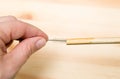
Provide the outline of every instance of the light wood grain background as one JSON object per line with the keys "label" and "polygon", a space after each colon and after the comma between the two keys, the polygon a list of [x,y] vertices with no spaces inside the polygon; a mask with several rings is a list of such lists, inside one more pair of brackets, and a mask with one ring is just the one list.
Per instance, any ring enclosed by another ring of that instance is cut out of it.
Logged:
{"label": "light wood grain background", "polygon": [[[116,37],[120,36],[120,1],[118,0],[23,0],[25,1],[19,0],[13,0],[9,1],[7,0],[3,1],[1,0],[0,5],[0,14],[1,16],[6,15],[13,15],[21,19],[24,19],[24,21],[32,24],[35,25],[44,31],[48,34],[49,38],[61,38],[82,37]],[[15,79],[120,79],[120,46],[119,44],[99,45],[84,45],[68,46],[64,43],[60,42],[48,42],[45,47],[40,50],[30,57],[30,58],[17,75]]]}

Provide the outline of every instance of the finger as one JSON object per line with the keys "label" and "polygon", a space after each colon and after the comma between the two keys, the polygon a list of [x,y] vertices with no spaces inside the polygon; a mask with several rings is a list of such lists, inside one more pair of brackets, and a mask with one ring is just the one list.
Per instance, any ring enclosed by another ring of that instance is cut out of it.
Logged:
{"label": "finger", "polygon": [[11,52],[11,53],[6,54],[3,59],[4,62],[3,62],[5,66],[8,66],[3,68],[5,68],[5,71],[7,69],[8,72],[12,72],[11,75],[15,73],[17,72],[15,71],[18,71],[23,64],[24,64],[31,54],[41,48],[46,44],[46,40],[44,38],[38,37],[32,37],[34,38],[30,38],[26,39],[16,46]]}
{"label": "finger", "polygon": [[13,16],[4,16],[0,17],[0,22],[13,21],[18,20]]}
{"label": "finger", "polygon": [[[20,21],[18,21],[17,20],[16,25],[18,25],[18,28],[17,26],[15,30],[13,25],[13,27],[11,35],[12,39],[19,39],[20,38],[19,33],[17,33],[23,31],[21,35],[21,38],[24,39],[38,36],[45,38],[47,40],[48,40],[48,36],[41,30],[34,26],[30,24],[25,23]],[[19,31],[15,34],[16,29],[17,31]],[[21,25],[21,29],[20,27]]]}
{"label": "finger", "polygon": [[3,33],[4,34],[0,34],[0,38],[5,42],[5,44],[10,42],[12,40],[21,39],[25,40],[24,39],[38,36],[45,38],[47,41],[48,38],[46,34],[44,32],[37,28],[32,25],[26,23],[16,20],[15,21],[11,21],[5,22],[0,23],[1,26],[0,29]]}
{"label": "finger", "polygon": [[[10,42],[8,44],[5,44],[4,40],[6,37],[8,41],[9,38],[7,38],[6,34],[4,32],[2,29],[0,30],[0,57],[3,56],[4,54],[7,53],[7,47],[10,46],[12,42]],[[18,20],[14,17],[13,16],[2,16],[2,17],[0,17],[0,22],[15,21],[15,20]],[[2,28],[2,26],[0,26]],[[4,26],[3,26],[4,27]],[[7,28],[6,28],[7,29]],[[3,39],[4,38],[4,39]]]}

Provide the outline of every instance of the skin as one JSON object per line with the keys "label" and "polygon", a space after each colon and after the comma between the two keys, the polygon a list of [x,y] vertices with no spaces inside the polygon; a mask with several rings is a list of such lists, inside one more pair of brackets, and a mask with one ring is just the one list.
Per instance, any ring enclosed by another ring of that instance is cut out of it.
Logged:
{"label": "skin", "polygon": [[[15,17],[11,16],[3,16],[5,17],[0,17],[0,79],[13,79],[18,71],[19,71],[21,67],[32,54],[39,49],[43,47],[46,43],[46,42],[48,39],[47,35],[42,31],[34,26],[27,23],[25,23],[16,19]],[[14,40],[20,40],[19,44],[13,49],[9,52],[7,52],[7,49],[12,42]]]}

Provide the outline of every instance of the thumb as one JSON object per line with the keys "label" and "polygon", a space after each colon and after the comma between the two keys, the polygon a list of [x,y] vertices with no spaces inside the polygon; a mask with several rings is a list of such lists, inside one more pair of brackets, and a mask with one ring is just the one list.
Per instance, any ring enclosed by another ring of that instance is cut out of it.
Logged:
{"label": "thumb", "polygon": [[[6,66],[8,66],[9,64],[10,71],[17,70],[21,69],[20,68],[26,61],[32,53],[41,48],[46,44],[46,40],[44,38],[40,37],[31,37],[33,38],[28,38],[19,43],[12,51],[4,56],[4,61],[5,59],[4,64],[6,64]],[[5,67],[5,68],[9,68],[7,67]]]}

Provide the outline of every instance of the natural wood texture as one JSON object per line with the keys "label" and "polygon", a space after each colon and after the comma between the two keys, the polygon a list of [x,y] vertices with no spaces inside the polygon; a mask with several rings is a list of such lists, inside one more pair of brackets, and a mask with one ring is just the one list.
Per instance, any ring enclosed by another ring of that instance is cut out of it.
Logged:
{"label": "natural wood texture", "polygon": [[[55,0],[51,1],[45,0],[47,1],[36,0],[32,1],[28,0],[21,1],[23,0],[16,1],[18,0],[14,0],[10,1],[6,2],[6,1],[0,3],[0,12],[1,16],[4,15],[14,15],[17,17],[19,17],[29,19],[30,16],[31,21],[25,21],[35,25],[44,31],[49,35],[49,37],[67,38],[76,37],[108,37],[116,37],[120,36],[120,4],[119,0],[91,0],[93,1],[87,0],[73,0],[75,1],[69,0],[71,1],[65,0]],[[120,45],[118,44],[102,45],[85,45],[67,46],[65,43],[61,42],[51,42],[49,41],[45,47],[37,52],[33,55],[30,58],[17,75],[15,79],[120,79]],[[88,4],[91,3],[90,5]],[[27,18],[26,17],[27,14]]]}

